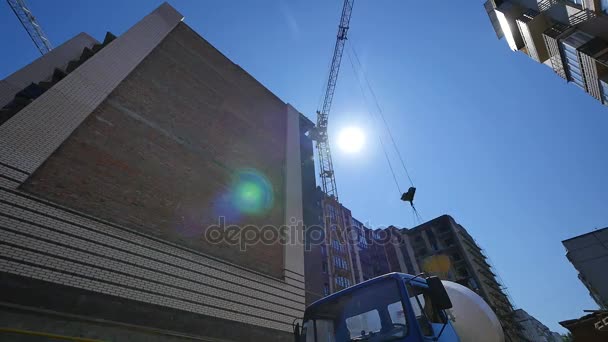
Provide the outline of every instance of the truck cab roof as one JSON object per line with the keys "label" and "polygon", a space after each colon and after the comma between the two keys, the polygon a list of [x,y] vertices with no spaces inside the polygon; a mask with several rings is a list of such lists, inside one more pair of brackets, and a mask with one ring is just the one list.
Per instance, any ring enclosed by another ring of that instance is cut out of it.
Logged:
{"label": "truck cab roof", "polygon": [[426,286],[427,282],[426,282],[425,278],[408,274],[396,272],[392,272],[384,275],[379,276],[355,285],[339,291],[328,296],[318,300],[314,302],[307,307],[307,311],[325,303],[330,302],[337,298],[349,293],[353,292],[361,288],[366,287],[371,285],[382,281],[388,278],[393,278],[399,280],[408,280],[419,285]]}

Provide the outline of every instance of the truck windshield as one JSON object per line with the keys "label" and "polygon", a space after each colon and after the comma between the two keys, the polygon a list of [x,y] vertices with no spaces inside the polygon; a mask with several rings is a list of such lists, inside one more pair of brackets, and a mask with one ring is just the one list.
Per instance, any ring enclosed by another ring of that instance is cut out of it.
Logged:
{"label": "truck windshield", "polygon": [[302,342],[334,342],[357,341],[371,341],[376,342],[398,340],[407,334],[408,328],[404,309],[399,291],[397,280],[389,278],[343,295],[330,302],[309,308],[306,313],[303,328]]}

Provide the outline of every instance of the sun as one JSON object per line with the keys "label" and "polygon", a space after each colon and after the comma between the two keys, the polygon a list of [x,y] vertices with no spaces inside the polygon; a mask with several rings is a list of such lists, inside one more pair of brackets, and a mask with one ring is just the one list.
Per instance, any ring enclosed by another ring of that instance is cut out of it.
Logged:
{"label": "sun", "polygon": [[338,145],[342,151],[349,153],[356,153],[360,152],[363,147],[365,143],[365,135],[362,130],[357,127],[348,127],[341,130],[338,137]]}

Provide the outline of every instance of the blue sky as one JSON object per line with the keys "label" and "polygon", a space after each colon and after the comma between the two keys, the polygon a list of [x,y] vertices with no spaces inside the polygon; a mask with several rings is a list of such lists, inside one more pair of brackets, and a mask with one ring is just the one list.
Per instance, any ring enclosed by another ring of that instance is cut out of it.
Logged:
{"label": "blue sky", "polygon": [[[582,316],[582,310],[596,308],[565,256],[562,240],[608,225],[606,129],[608,125],[608,109],[573,85],[567,84],[550,70],[520,53],[512,53],[504,41],[497,41],[481,1],[463,1],[446,6],[444,1],[356,1],[349,33],[417,187],[417,207],[425,220],[449,213],[471,233],[488,254],[510,292],[516,306],[523,308],[554,330],[563,331],[557,322]],[[283,99],[314,120],[335,37],[342,2],[338,0],[176,1],[171,2],[185,17],[185,21],[211,43]],[[367,144],[359,155],[346,154],[335,148],[333,153],[340,198],[359,220],[376,225],[396,225],[410,228],[414,223],[410,209],[400,200],[377,140],[378,127],[374,129],[346,54],[330,119],[330,133],[333,138],[343,126],[362,126],[368,133]],[[159,5],[160,1],[105,1],[29,0],[30,6],[52,42],[58,45],[83,30],[101,40],[106,30],[118,35]],[[1,79],[40,55],[5,2],[0,2]],[[399,175],[402,189],[408,186],[403,171]]]}

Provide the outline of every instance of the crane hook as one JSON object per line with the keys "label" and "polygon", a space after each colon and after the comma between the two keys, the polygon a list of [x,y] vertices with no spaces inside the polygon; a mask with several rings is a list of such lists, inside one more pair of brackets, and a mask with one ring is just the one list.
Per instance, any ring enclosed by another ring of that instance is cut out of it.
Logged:
{"label": "crane hook", "polygon": [[407,192],[402,194],[401,199],[402,201],[409,202],[412,206],[413,208],[413,202],[416,190],[416,188],[414,187],[410,187]]}

